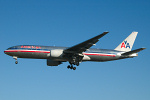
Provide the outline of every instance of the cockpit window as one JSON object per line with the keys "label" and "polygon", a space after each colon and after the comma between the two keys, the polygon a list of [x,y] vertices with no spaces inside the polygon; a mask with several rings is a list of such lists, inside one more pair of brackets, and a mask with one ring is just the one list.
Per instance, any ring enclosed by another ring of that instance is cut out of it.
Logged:
{"label": "cockpit window", "polygon": [[12,47],[8,48],[8,51],[10,49],[14,49],[16,47]]}

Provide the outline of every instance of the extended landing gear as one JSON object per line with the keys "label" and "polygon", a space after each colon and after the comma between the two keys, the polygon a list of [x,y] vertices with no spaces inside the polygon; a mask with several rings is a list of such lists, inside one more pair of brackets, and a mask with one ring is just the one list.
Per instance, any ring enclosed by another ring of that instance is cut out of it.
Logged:
{"label": "extended landing gear", "polygon": [[15,63],[16,64],[18,64],[17,57],[14,56],[13,58],[16,60]]}
{"label": "extended landing gear", "polygon": [[71,65],[68,65],[67,68],[70,69],[76,70],[76,67],[73,67],[73,65],[69,66]]}
{"label": "extended landing gear", "polygon": [[76,70],[76,67],[73,67],[73,65],[79,66],[79,63],[82,61],[83,55],[78,54],[74,54],[74,55],[67,56],[68,59],[69,57],[68,61],[69,60],[70,65],[67,66],[68,69],[71,69]]}
{"label": "extended landing gear", "polygon": [[74,65],[79,66],[79,62],[68,62],[71,64],[66,67],[69,69],[77,70],[75,69],[77,68],[72,66]]}

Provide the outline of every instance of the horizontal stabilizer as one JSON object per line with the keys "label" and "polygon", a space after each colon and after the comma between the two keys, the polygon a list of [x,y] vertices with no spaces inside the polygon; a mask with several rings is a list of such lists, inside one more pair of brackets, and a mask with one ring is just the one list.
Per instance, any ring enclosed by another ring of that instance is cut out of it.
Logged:
{"label": "horizontal stabilizer", "polygon": [[130,55],[141,51],[147,48],[140,48],[135,50],[134,50],[127,52],[126,52],[120,55]]}

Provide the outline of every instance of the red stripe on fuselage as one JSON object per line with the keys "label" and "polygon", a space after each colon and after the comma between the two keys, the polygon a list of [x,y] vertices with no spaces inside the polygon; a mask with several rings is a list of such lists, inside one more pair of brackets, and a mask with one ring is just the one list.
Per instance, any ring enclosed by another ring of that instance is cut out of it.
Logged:
{"label": "red stripe on fuselage", "polygon": [[28,52],[41,53],[50,53],[50,51],[46,51],[34,50],[5,50],[4,53],[9,52]]}
{"label": "red stripe on fuselage", "polygon": [[82,53],[85,55],[89,55],[102,56],[106,56],[115,57],[116,55],[103,54],[90,53]]}

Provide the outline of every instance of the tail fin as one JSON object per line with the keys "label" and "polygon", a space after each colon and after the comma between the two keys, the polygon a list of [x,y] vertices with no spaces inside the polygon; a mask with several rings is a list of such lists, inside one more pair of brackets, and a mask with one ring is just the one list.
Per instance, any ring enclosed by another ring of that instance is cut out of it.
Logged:
{"label": "tail fin", "polygon": [[122,43],[117,46],[114,50],[121,51],[125,51],[126,52],[131,51],[132,48],[135,40],[138,33],[139,32],[132,32]]}

